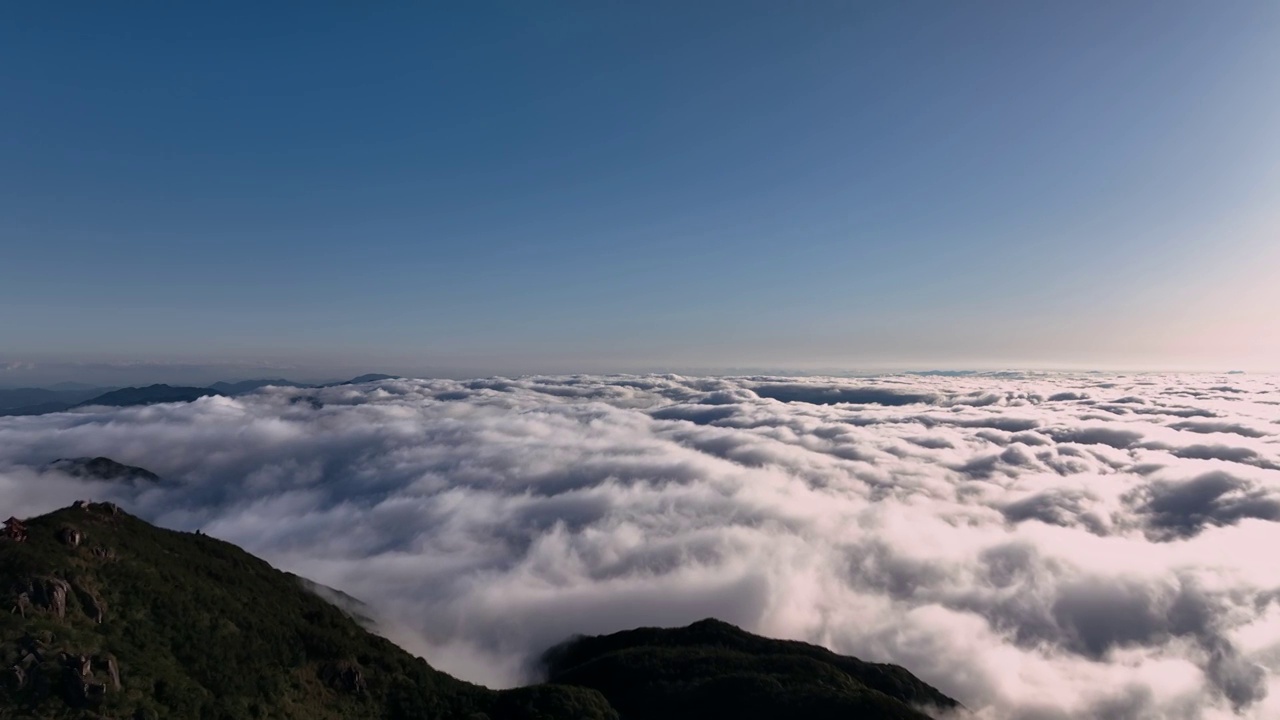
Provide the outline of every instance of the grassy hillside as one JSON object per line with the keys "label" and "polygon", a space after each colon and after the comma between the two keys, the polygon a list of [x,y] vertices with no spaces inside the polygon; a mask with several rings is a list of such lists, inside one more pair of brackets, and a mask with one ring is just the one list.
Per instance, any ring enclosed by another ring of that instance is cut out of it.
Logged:
{"label": "grassy hillside", "polygon": [[12,613],[0,613],[0,718],[198,718],[202,720],[256,718],[387,718],[613,718],[613,713],[600,694],[586,689],[546,686],[502,693],[465,683],[435,670],[384,639],[366,631],[343,612],[302,587],[300,581],[231,545],[206,536],[160,530],[105,503],[63,510],[27,521],[26,541],[0,540],[0,599]]}
{"label": "grassy hillside", "polygon": [[814,720],[861,718],[924,720],[928,717],[922,710],[959,709],[959,704],[897,666],[864,662],[805,643],[765,639],[710,618],[681,629],[643,628],[604,636],[579,638],[549,651],[544,658],[551,681],[598,689],[626,719],[644,720],[728,717],[744,720],[794,717]]}
{"label": "grassy hillside", "polygon": [[548,652],[546,662],[553,683],[499,692],[454,679],[364,628],[352,617],[307,588],[316,586],[276,569],[232,545],[206,536],[158,529],[108,504],[87,504],[27,520],[23,539],[0,538],[0,602],[9,613],[0,613],[0,718],[226,719],[369,720],[656,720],[660,718],[847,718],[917,720],[925,717],[910,705],[954,707],[955,703],[898,667],[865,663],[806,644],[767,640],[712,620],[673,630],[643,629],[601,637],[576,639]]}

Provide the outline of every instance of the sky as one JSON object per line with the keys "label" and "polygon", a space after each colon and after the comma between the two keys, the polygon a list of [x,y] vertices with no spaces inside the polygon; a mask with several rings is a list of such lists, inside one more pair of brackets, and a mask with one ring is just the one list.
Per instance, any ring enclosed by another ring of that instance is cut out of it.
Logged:
{"label": "sky", "polygon": [[401,4],[297,3],[29,3],[6,8],[0,38],[0,386],[24,377],[105,380],[114,366],[246,377],[275,371],[322,377],[349,370],[464,375],[765,367],[800,369],[986,367],[1280,370],[1280,207],[1280,3],[1151,3],[902,3],[622,2]]}

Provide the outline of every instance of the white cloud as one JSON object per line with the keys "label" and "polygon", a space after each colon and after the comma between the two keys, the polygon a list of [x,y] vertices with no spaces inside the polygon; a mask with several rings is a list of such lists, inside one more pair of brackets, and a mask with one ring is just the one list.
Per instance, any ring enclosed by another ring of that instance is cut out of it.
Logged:
{"label": "white cloud", "polygon": [[[1280,384],[1270,377],[1004,375],[998,376],[912,376],[854,380],[827,378],[553,377],[464,381],[408,380],[314,390],[275,389],[237,398],[208,397],[193,403],[0,419],[0,502],[22,514],[51,509],[83,496],[112,497],[149,520],[223,537],[285,568],[367,600],[396,640],[442,668],[491,685],[521,682],[538,652],[574,632],[605,632],[643,624],[680,624],[713,615],[766,634],[810,640],[865,659],[897,662],[992,719],[1274,717],[1280,708],[1280,570],[1270,552],[1280,534]],[[35,469],[57,457],[103,455],[155,471],[167,481],[151,488],[92,485]]]}

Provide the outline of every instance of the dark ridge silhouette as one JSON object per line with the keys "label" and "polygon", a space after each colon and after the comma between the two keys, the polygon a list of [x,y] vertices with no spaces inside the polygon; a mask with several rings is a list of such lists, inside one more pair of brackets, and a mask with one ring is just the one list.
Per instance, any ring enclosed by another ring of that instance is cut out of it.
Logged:
{"label": "dark ridge silhouette", "polygon": [[16,416],[21,415],[36,415],[66,410],[83,401],[100,395],[113,389],[108,387],[70,386],[74,387],[0,389],[0,415]]}
{"label": "dark ridge silhouette", "polygon": [[334,384],[338,385],[350,385],[392,379],[401,379],[401,376],[376,373],[371,373],[358,376],[347,381]]}
{"label": "dark ridge silhouette", "polygon": [[907,392],[875,387],[839,387],[807,384],[803,383],[790,384],[769,384],[756,386],[752,389],[760,397],[778,400],[784,402],[799,402],[824,405],[841,404],[871,404],[887,406],[902,406],[916,404],[933,404],[937,402],[937,395]]}
{"label": "dark ridge silhouette", "polygon": [[65,411],[75,406],[74,403],[56,401],[42,404],[12,408],[0,409],[0,416],[33,416]]}
{"label": "dark ridge silhouette", "polygon": [[[126,407],[175,402],[190,402],[210,395],[231,396],[244,394],[269,386],[301,388],[315,388],[351,385],[390,379],[400,379],[399,375],[375,374],[362,375],[346,381],[317,385],[296,382],[285,379],[265,379],[230,382],[219,381],[206,387],[182,386],[155,384],[144,387],[60,391],[32,388],[0,391],[0,416],[17,416],[38,415],[64,411],[79,407],[102,406]],[[312,406],[319,406],[317,399]]]}
{"label": "dark ridge silhouette", "polygon": [[129,387],[105,393],[78,404],[77,407],[88,406],[110,406],[123,407],[175,402],[189,402],[207,396],[223,395],[218,391],[208,388],[173,386],[165,384],[156,384],[144,387]]}
{"label": "dark ridge silhouette", "polygon": [[48,467],[79,478],[109,481],[129,481],[159,482],[161,477],[143,468],[123,464],[108,458],[99,456],[92,458],[85,457],[56,459]]}
{"label": "dark ridge silhouette", "polygon": [[48,403],[60,400],[63,393],[53,390],[38,388],[17,388],[0,390],[0,408],[9,408]]}
{"label": "dark ridge silhouette", "polygon": [[62,403],[73,404],[99,395],[114,389],[110,387],[55,389],[33,388],[0,389],[0,409],[4,409],[55,403]]}
{"label": "dark ridge silhouette", "polygon": [[[188,402],[212,395],[236,396],[269,386],[307,388],[334,387],[402,378],[397,375],[370,373],[359,377],[328,384],[316,384],[300,383],[282,378],[217,382],[208,387],[169,386],[165,383],[144,387],[71,389],[64,391],[41,388],[0,389],[0,416],[29,415],[42,415],[98,405],[125,407],[140,405],[155,405],[161,402]],[[319,408],[319,399],[311,403]]]}
{"label": "dark ridge silhouette", "polygon": [[969,377],[982,375],[983,373],[979,371],[967,370],[926,370],[922,371],[908,371],[904,373],[906,375],[928,377]]}
{"label": "dark ridge silhouette", "polygon": [[644,628],[602,636],[577,638],[548,651],[542,659],[550,682],[586,686],[600,691],[624,718],[642,720],[669,718],[678,720],[717,717],[756,720],[779,718],[884,718],[924,720],[927,712],[956,710],[962,706],[898,666],[866,662],[805,643],[767,639],[713,618],[678,629]]}

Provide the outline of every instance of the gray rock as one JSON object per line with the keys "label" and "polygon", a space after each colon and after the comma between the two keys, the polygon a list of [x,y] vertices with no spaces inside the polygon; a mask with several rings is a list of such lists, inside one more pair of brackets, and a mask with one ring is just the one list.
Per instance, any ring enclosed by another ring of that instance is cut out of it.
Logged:
{"label": "gray rock", "polygon": [[90,590],[77,584],[74,588],[76,595],[87,616],[95,622],[100,623],[104,621],[107,608],[106,603]]}
{"label": "gray rock", "polygon": [[94,667],[100,671],[105,672],[110,682],[110,690],[118,691],[122,688],[119,672],[118,665],[114,656],[107,654],[99,655],[94,658]]}
{"label": "gray rock", "polygon": [[351,662],[338,662],[326,664],[320,674],[322,680],[331,687],[341,692],[363,695],[367,692],[367,684],[358,665]]}
{"label": "gray rock", "polygon": [[86,702],[90,704],[96,704],[100,703],[105,699],[106,693],[106,686],[102,683],[90,682],[86,682],[84,686],[84,694]]}
{"label": "gray rock", "polygon": [[66,581],[59,578],[38,578],[28,581],[26,592],[20,594],[18,601],[19,608],[25,617],[24,598],[27,606],[37,608],[48,612],[56,617],[65,618],[67,597],[71,589],[70,585]]}
{"label": "gray rock", "polygon": [[9,687],[15,691],[20,690],[26,685],[27,677],[26,671],[18,665],[13,665],[5,675],[6,681]]}
{"label": "gray rock", "polygon": [[69,526],[65,526],[60,529],[57,534],[57,539],[61,542],[73,548],[78,547],[83,537],[81,532],[77,529]]}
{"label": "gray rock", "polygon": [[88,678],[92,676],[92,661],[90,657],[86,655],[74,655],[68,656],[67,663],[67,667],[75,672],[82,678]]}

